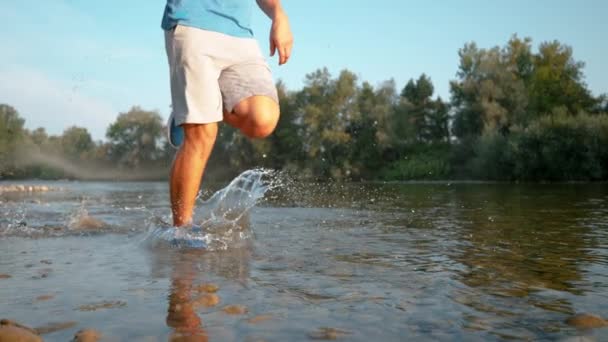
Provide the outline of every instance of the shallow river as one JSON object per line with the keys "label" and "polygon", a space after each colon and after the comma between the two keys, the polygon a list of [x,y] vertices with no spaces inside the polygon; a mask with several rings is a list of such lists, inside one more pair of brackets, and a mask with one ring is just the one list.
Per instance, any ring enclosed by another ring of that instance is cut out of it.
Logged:
{"label": "shallow river", "polygon": [[[196,222],[202,223],[209,250],[176,248],[157,233],[170,221],[166,183],[26,182],[54,188],[47,192],[0,192],[0,318],[9,318],[34,328],[65,322],[41,336],[48,341],[69,341],[78,329],[95,328],[111,341],[165,341],[172,338],[218,341],[306,341],[314,339],[335,339],[347,341],[449,340],[481,341],[511,339],[557,340],[581,337],[608,341],[608,328],[580,329],[565,322],[580,312],[608,317],[608,184],[519,185],[488,183],[302,184],[279,175],[267,175],[237,183],[207,201],[224,183],[202,192]],[[256,170],[242,177],[255,177]]]}

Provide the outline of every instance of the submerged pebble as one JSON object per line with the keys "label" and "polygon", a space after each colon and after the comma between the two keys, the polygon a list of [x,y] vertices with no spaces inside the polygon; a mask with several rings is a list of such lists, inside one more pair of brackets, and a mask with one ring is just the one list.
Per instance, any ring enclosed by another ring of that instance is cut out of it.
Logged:
{"label": "submerged pebble", "polygon": [[220,300],[219,296],[215,294],[203,294],[197,298],[193,301],[193,305],[196,307],[211,307],[215,306],[219,304]]}
{"label": "submerged pebble", "polygon": [[571,317],[566,320],[566,324],[570,325],[579,329],[588,329],[606,327],[608,326],[608,321],[598,316],[591,314],[584,313],[582,314],[578,314]]}
{"label": "submerged pebble", "polygon": [[217,285],[209,283],[205,284],[202,284],[197,287],[197,290],[200,294],[201,292],[210,293],[214,293],[218,291],[219,289],[219,287]]}
{"label": "submerged pebble", "polygon": [[246,321],[252,324],[255,324],[264,322],[272,319],[273,317],[272,315],[268,314],[263,314],[251,318]]}
{"label": "submerged pebble", "polygon": [[102,334],[96,330],[92,329],[82,329],[77,332],[74,337],[72,341],[75,342],[95,342],[100,340],[102,336]]}
{"label": "submerged pebble", "polygon": [[242,305],[229,305],[225,307],[221,310],[224,312],[231,315],[239,315],[246,314],[248,311],[247,307]]}
{"label": "submerged pebble", "polygon": [[79,311],[94,311],[102,309],[106,309],[115,308],[126,307],[127,303],[123,301],[103,301],[103,302],[87,304],[79,307],[78,308]]}
{"label": "submerged pebble", "polygon": [[315,331],[308,334],[311,339],[324,340],[335,340],[351,333],[347,331],[335,328],[327,327],[322,327]]}
{"label": "submerged pebble", "polygon": [[70,221],[68,225],[70,229],[77,230],[81,230],[100,229],[105,227],[107,225],[103,221],[87,215],[87,216],[80,217],[71,221]]}
{"label": "submerged pebble", "polygon": [[46,334],[62,330],[71,328],[78,324],[74,321],[67,321],[69,322],[50,323],[44,326],[35,328],[34,330],[39,334]]}
{"label": "submerged pebble", "polygon": [[51,294],[50,294],[48,295],[41,295],[37,297],[36,297],[35,301],[47,301],[52,299],[56,296]]}
{"label": "submerged pebble", "polygon": [[35,330],[11,320],[6,319],[2,319],[0,322],[0,342],[10,342],[14,341],[27,342],[36,342],[43,341],[42,339]]}

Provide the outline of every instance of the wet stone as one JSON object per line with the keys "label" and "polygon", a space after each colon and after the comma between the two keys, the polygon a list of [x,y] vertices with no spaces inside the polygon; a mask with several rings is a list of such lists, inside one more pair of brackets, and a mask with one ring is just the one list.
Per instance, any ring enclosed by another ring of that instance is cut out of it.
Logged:
{"label": "wet stone", "polygon": [[48,295],[41,295],[37,297],[36,297],[35,301],[39,302],[40,301],[47,301],[52,299],[56,296],[51,294],[50,294]]}
{"label": "wet stone", "polygon": [[50,268],[46,268],[38,270],[37,275],[32,277],[34,279],[38,279],[47,278],[53,270]]}
{"label": "wet stone", "polygon": [[39,334],[46,334],[54,332],[71,328],[77,325],[77,322],[73,321],[67,321],[69,322],[50,323],[44,326],[35,328],[34,330]]}
{"label": "wet stone", "polygon": [[268,314],[263,314],[251,318],[246,321],[252,324],[256,324],[264,322],[272,319],[273,317],[272,315]]}
{"label": "wet stone", "polygon": [[579,329],[588,329],[599,328],[608,326],[608,321],[598,316],[591,314],[584,313],[582,314],[578,314],[571,317],[566,320],[566,324],[575,327]]}
{"label": "wet stone", "polygon": [[82,329],[76,333],[72,341],[75,342],[95,342],[100,340],[102,336],[103,335],[99,332],[93,329]]}
{"label": "wet stone", "polygon": [[327,327],[321,327],[316,331],[312,332],[308,335],[311,339],[320,340],[336,340],[347,335],[352,334],[348,331],[335,328]]}
{"label": "wet stone", "polygon": [[2,319],[0,322],[0,342],[36,342],[43,341],[41,337],[40,338],[35,330],[11,320],[6,319]]}
{"label": "wet stone", "polygon": [[0,279],[6,279],[11,278],[11,275],[7,274],[0,274]]}
{"label": "wet stone", "polygon": [[223,312],[232,315],[240,315],[245,314],[249,311],[248,310],[246,306],[238,305],[228,305],[222,309]]}
{"label": "wet stone", "polygon": [[203,332],[191,333],[175,332],[169,337],[169,341],[172,342],[206,342],[209,340],[207,335]]}
{"label": "wet stone", "polygon": [[127,303],[123,301],[104,301],[102,302],[89,304],[80,306],[77,310],[82,311],[96,311],[102,309],[108,309],[126,307]]}
{"label": "wet stone", "polygon": [[203,294],[197,298],[193,301],[193,305],[196,307],[211,307],[216,306],[220,301],[220,297],[215,294]]}
{"label": "wet stone", "polygon": [[200,293],[214,293],[218,291],[219,289],[219,287],[217,285],[209,283],[205,284],[202,284],[197,287],[197,291]]}

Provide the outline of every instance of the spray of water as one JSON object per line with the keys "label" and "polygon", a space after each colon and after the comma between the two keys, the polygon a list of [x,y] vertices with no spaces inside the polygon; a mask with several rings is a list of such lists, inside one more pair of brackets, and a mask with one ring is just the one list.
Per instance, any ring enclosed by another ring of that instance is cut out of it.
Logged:
{"label": "spray of water", "polygon": [[209,199],[201,203],[193,220],[195,229],[173,228],[167,228],[166,224],[160,227],[158,226],[159,220],[152,224],[145,240],[158,242],[183,241],[201,242],[208,250],[223,250],[236,246],[252,237],[252,232],[249,228],[249,211],[261,200],[268,191],[281,186],[281,178],[276,171],[264,169],[252,169],[244,172],[234,179],[229,185],[213,194]]}

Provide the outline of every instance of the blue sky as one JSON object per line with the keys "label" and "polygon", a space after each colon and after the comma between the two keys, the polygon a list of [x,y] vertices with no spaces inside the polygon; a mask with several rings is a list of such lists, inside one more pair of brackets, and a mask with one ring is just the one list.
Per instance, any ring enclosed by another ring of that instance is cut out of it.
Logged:
{"label": "blue sky", "polygon": [[[437,94],[449,99],[448,81],[455,78],[458,62],[457,52],[466,42],[475,41],[482,47],[504,45],[512,34],[532,38],[535,46],[544,41],[556,39],[573,47],[576,59],[585,62],[586,81],[595,95],[608,92],[608,21],[604,18],[608,10],[608,0],[537,0],[485,1],[477,0],[441,1],[377,0],[372,2],[360,0],[284,0],[283,4],[290,17],[295,38],[293,57],[287,65],[278,68],[276,58],[270,61],[275,77],[284,81],[290,89],[300,89],[306,74],[326,65],[334,76],[345,67],[375,85],[392,77],[400,89],[408,79],[417,77],[424,72],[432,78]],[[119,112],[127,111],[132,105],[158,110],[165,119],[168,115],[170,103],[168,75],[162,32],[159,26],[165,0],[107,0],[101,1],[79,0],[20,0],[16,1],[0,1],[0,40],[2,47],[0,54],[0,102],[14,106],[26,120],[26,128],[46,127],[50,134],[59,134],[70,125],[87,127],[95,139],[103,139],[107,127]],[[264,52],[268,50],[267,36],[270,23],[259,10],[254,17],[254,31]]]}

